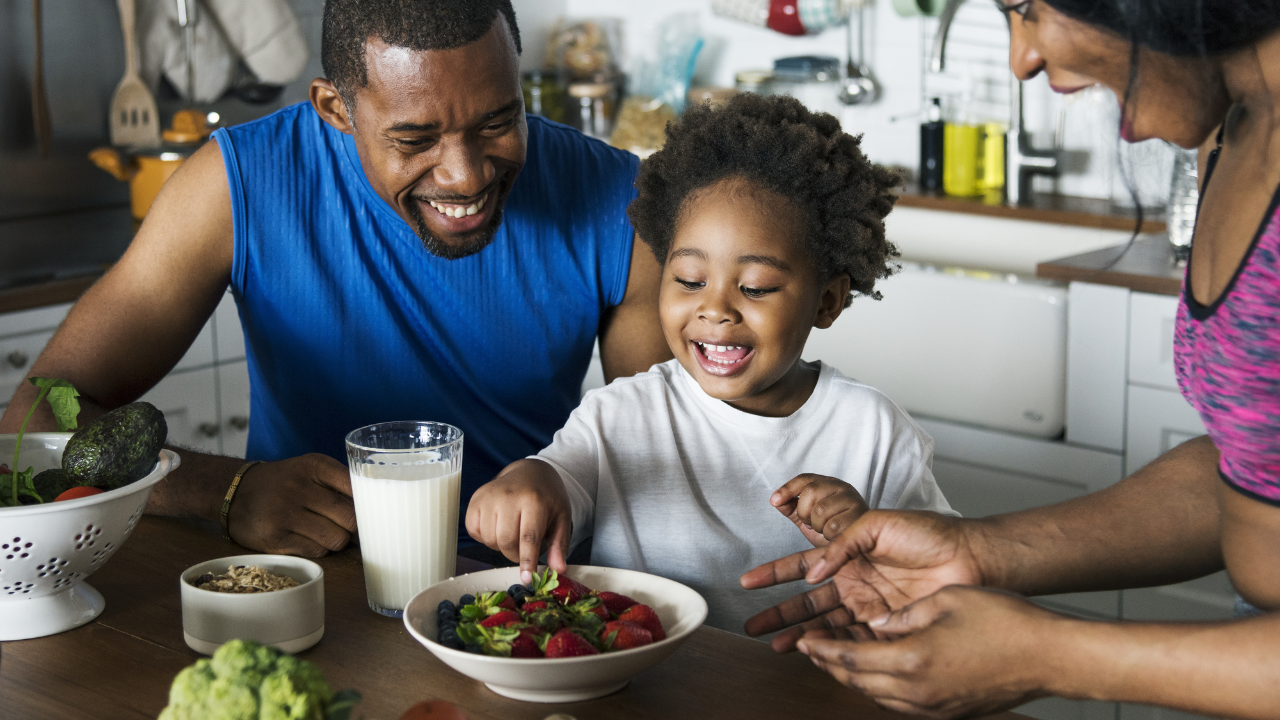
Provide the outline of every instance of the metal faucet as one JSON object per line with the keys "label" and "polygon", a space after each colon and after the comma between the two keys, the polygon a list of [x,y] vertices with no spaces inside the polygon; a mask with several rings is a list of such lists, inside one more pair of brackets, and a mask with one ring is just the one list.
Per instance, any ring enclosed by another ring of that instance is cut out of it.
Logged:
{"label": "metal faucet", "polygon": [[[1031,138],[1024,128],[1024,84],[1011,72],[1011,116],[1006,138],[1006,197],[1008,204],[1015,205],[1031,202],[1033,176],[1037,174],[1057,176],[1061,166],[1061,152],[1057,148],[1045,150],[1033,148]],[[939,73],[945,69],[945,50],[950,27],[963,0],[947,0],[934,41],[930,65],[932,72]]]}

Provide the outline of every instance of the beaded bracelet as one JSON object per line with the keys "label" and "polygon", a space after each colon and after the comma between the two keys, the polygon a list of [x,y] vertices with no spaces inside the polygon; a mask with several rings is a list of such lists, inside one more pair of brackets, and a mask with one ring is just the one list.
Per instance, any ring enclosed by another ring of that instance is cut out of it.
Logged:
{"label": "beaded bracelet", "polygon": [[234,477],[226,494],[221,508],[220,517],[224,538],[228,540],[232,539],[229,533],[228,515],[231,504],[239,484],[247,471],[252,467],[263,461],[250,461],[245,463],[239,468]]}

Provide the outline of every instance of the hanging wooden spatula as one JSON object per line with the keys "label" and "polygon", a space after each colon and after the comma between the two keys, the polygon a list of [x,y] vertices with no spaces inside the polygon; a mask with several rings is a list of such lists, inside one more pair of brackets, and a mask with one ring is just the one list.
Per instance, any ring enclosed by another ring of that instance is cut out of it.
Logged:
{"label": "hanging wooden spatula", "polygon": [[110,107],[109,124],[112,145],[152,147],[160,145],[160,129],[156,101],[138,73],[139,55],[135,35],[135,0],[118,0],[126,55],[126,72],[114,93]]}

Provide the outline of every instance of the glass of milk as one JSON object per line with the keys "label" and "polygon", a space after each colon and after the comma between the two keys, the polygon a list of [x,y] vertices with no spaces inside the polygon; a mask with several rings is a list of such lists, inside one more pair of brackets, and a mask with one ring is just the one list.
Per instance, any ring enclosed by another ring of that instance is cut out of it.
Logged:
{"label": "glass of milk", "polygon": [[350,432],[346,441],[369,606],[377,613],[399,618],[411,598],[424,589],[455,574],[463,435],[462,430],[448,424],[420,421],[376,423]]}

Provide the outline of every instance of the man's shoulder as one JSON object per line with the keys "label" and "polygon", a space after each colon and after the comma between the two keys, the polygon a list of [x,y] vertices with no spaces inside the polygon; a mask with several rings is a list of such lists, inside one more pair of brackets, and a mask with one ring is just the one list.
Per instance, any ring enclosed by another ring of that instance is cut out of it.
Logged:
{"label": "man's shoulder", "polygon": [[590,137],[572,128],[535,115],[528,115],[527,120],[529,132],[529,162],[537,167],[539,174],[562,177],[568,175],[586,176],[605,183],[614,180],[624,183],[630,187],[638,170],[639,160],[634,154],[613,147],[598,139]]}
{"label": "man's shoulder", "polygon": [[327,141],[326,126],[308,102],[299,102],[268,114],[254,120],[225,128],[218,134],[229,138],[238,149],[243,148],[256,154],[273,154],[295,152]]}

